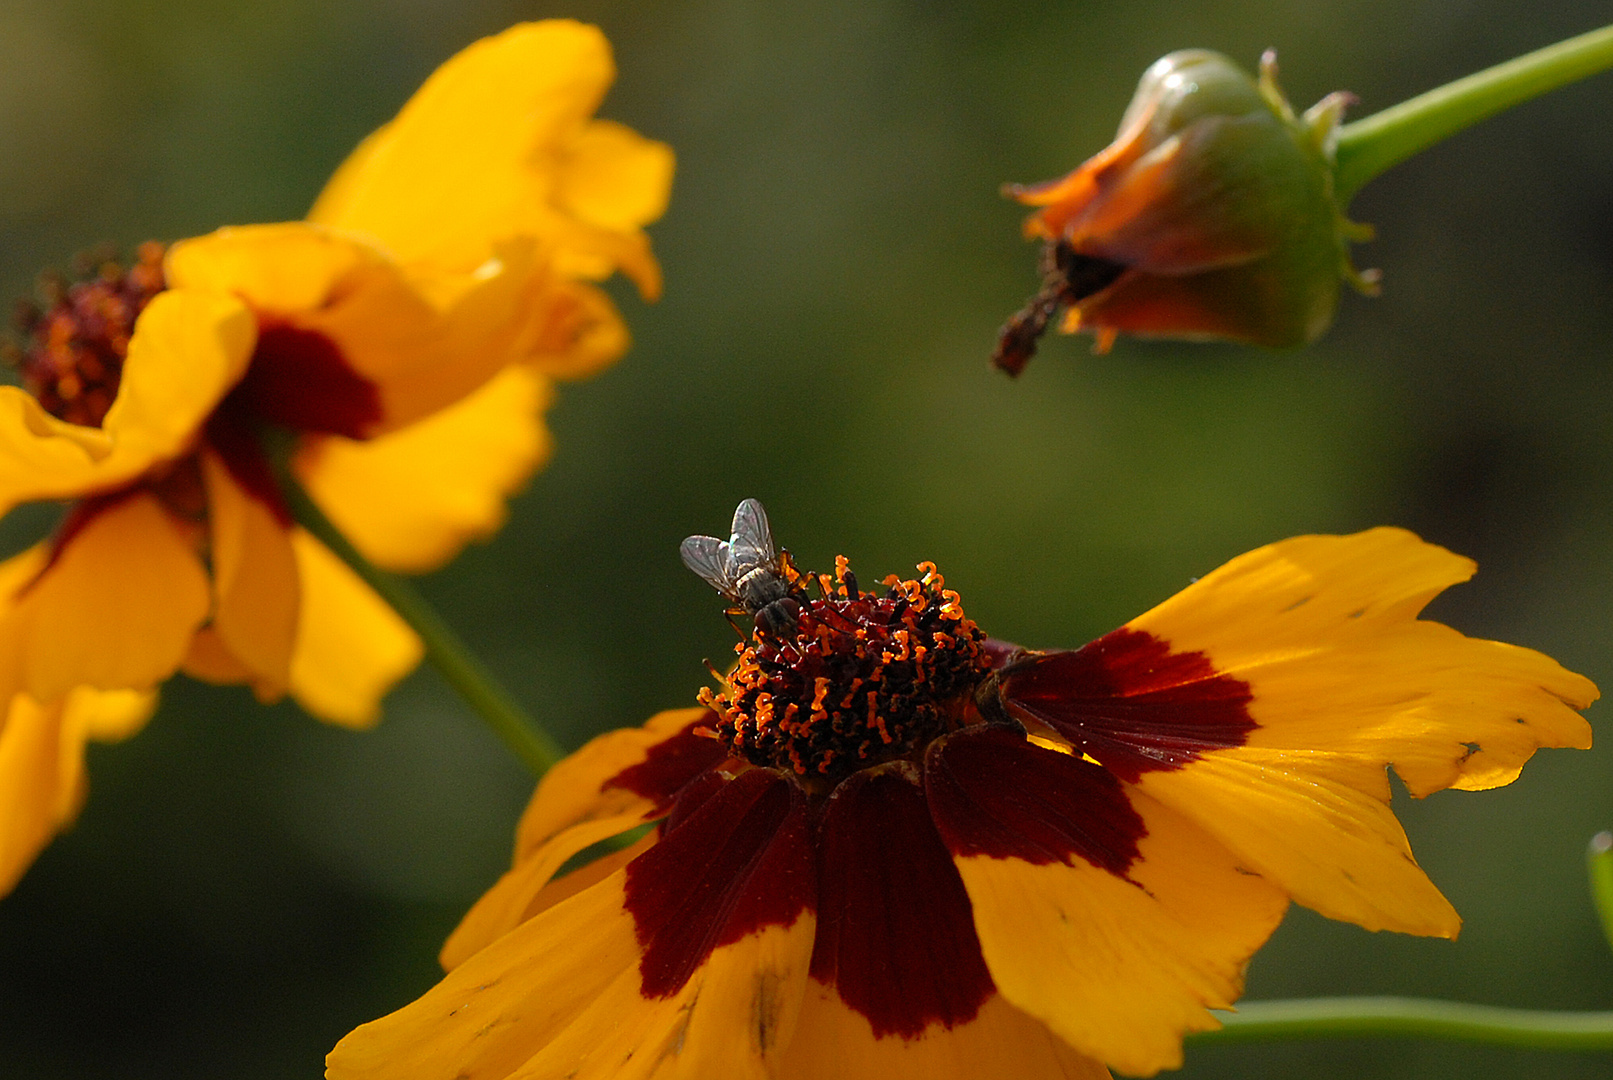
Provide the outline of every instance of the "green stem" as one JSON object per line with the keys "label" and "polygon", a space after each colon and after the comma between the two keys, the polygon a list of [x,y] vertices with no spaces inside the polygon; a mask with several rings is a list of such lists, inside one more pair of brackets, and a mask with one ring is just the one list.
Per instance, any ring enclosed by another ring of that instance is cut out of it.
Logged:
{"label": "green stem", "polygon": [[373,566],[346,538],[284,469],[281,476],[282,488],[296,520],[335,553],[397,612],[423,640],[426,656],[447,681],[535,776],[541,776],[565,755],[564,749],[536,724],[428,602],[407,580]]}
{"label": "green stem", "polygon": [[1613,66],[1613,25],[1563,41],[1450,83],[1340,128],[1337,136],[1335,186],[1341,206],[1345,206],[1360,187],[1389,168],[1440,141],[1500,111]]}
{"label": "green stem", "polygon": [[1589,844],[1587,854],[1587,867],[1593,899],[1599,915],[1604,935],[1613,948],[1613,833],[1603,831],[1593,837]]}
{"label": "green stem", "polygon": [[1563,1012],[1517,1009],[1433,1000],[1393,997],[1345,997],[1242,1003],[1236,1013],[1217,1013],[1224,1026],[1220,1031],[1198,1033],[1189,1037],[1194,1043],[1247,1042],[1289,1038],[1393,1036],[1461,1041],[1540,1050],[1613,1050],[1613,1012]]}

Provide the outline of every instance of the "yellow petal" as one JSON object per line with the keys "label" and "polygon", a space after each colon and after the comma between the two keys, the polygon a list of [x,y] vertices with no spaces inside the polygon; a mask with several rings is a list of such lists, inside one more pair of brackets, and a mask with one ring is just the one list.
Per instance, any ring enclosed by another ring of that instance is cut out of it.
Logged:
{"label": "yellow petal", "polygon": [[0,618],[0,684],[4,698],[20,690],[49,705],[79,685],[103,689],[149,689],[173,673],[185,655],[192,636],[209,612],[209,589],[206,574],[187,536],[152,495],[138,492],[86,510],[38,577],[14,594],[11,609]]}
{"label": "yellow petal", "polygon": [[614,731],[597,737],[553,767],[542,779],[517,828],[516,861],[523,861],[564,830],[589,821],[665,810],[675,793],[700,770],[721,761],[724,755],[719,743],[692,735],[692,729],[710,721],[707,709],[693,708],[660,712],[641,727]]}
{"label": "yellow petal", "polygon": [[512,1080],[704,1080],[718,1077],[739,1080],[772,1080],[780,1052],[797,1033],[797,1018],[806,983],[816,921],[808,914],[787,927],[769,927],[715,950],[682,988],[670,997],[645,1000],[641,992],[637,967],[622,972],[564,1030],[512,1076]]}
{"label": "yellow petal", "polygon": [[69,497],[109,490],[130,481],[155,463],[174,458],[190,448],[211,411],[244,372],[253,347],[255,331],[251,314],[240,302],[229,297],[172,288],[156,296],[139,316],[129,346],[118,394],[100,430],[67,425],[48,416],[31,397],[14,387],[0,390],[0,513],[26,500]]}
{"label": "yellow petal", "polygon": [[1324,751],[1286,751],[1244,747],[1210,752],[1180,770],[1145,774],[1139,788],[1192,818],[1250,868],[1289,893],[1295,901],[1331,918],[1354,922],[1370,930],[1386,929],[1429,936],[1455,937],[1461,925],[1455,910],[1416,864],[1403,830],[1389,807],[1387,784],[1378,770],[1379,791],[1369,790],[1360,761]]}
{"label": "yellow petal", "polygon": [[303,222],[226,228],[173,246],[165,263],[171,280],[240,297],[255,311],[264,329],[240,395],[244,405],[265,419],[296,429],[367,437],[410,423],[462,398],[517,356],[534,315],[528,303],[540,273],[531,245],[507,244],[482,272],[432,292],[431,283],[413,279],[377,249],[353,237]]}
{"label": "yellow petal", "polygon": [[645,821],[646,813],[634,813],[590,821],[565,830],[516,863],[496,884],[475,903],[446,941],[439,955],[439,961],[445,970],[452,970],[472,955],[541,910],[538,899],[557,871],[571,858],[589,846],[631,829]]}
{"label": "yellow petal", "polygon": [[471,957],[415,1002],[385,1017],[359,1027],[340,1042],[327,1058],[327,1080],[392,1080],[405,1071],[410,1080],[497,1080],[507,1077],[551,1041],[624,972],[636,975],[640,954],[632,918],[624,908],[623,875],[619,873],[534,918]]}
{"label": "yellow petal", "polygon": [[666,210],[674,167],[673,150],[663,143],[646,138],[616,122],[597,120],[587,125],[572,144],[570,153],[560,169],[556,198],[562,206],[580,219],[603,228],[626,231],[659,219]]}
{"label": "yellow petal", "polygon": [[607,295],[597,288],[581,283],[553,282],[539,300],[531,305],[533,317],[518,350],[524,361],[539,372],[556,379],[573,380],[593,375],[621,357],[630,345],[630,337],[621,316]]}
{"label": "yellow petal", "polygon": [[418,664],[424,653],[421,641],[402,619],[327,548],[299,527],[291,532],[291,543],[302,588],[296,640],[290,666],[290,691],[299,704],[313,716],[348,727],[367,727],[379,720],[381,696]]}
{"label": "yellow petal", "polygon": [[45,845],[76,817],[84,796],[83,746],[87,738],[115,741],[133,733],[146,721],[155,705],[155,693],[128,691],[99,692],[79,687],[54,706],[42,707],[25,694],[15,695],[0,733],[0,896],[10,891]]}
{"label": "yellow petal", "polygon": [[[1241,992],[1244,964],[1277,926],[1288,903],[1283,893],[1247,868],[1188,819],[1131,790],[1128,797],[1148,830],[1123,876],[1076,856],[1039,863],[980,854],[955,858],[973,905],[974,921],[988,969],[1005,999],[1043,1022],[1072,1046],[1133,1076],[1181,1065],[1181,1034],[1220,1026],[1205,1009],[1229,1007]],[[1094,832],[1100,824],[1082,822],[1081,829]]]}
{"label": "yellow petal", "polygon": [[910,1041],[897,1036],[875,1037],[867,1020],[849,1007],[831,990],[811,983],[796,1025],[795,1036],[786,1047],[774,1076],[779,1080],[944,1080],[980,1080],[999,1077],[1017,1080],[1108,1080],[1109,1074],[1101,1063],[1076,1053],[1041,1024],[994,995],[982,1005],[974,1019],[949,1029],[936,1025]]}
{"label": "yellow petal", "polygon": [[521,367],[509,367],[459,403],[412,425],[364,443],[333,436],[306,440],[295,460],[296,474],[327,515],[369,560],[390,570],[419,573],[433,568],[452,558],[467,541],[488,536],[499,528],[506,516],[505,501],[547,456],[551,443],[540,417],[551,396],[547,379]]}
{"label": "yellow petal", "polygon": [[292,652],[298,621],[300,586],[288,528],[271,508],[242,488],[216,453],[207,452],[202,455],[203,476],[208,490],[214,601],[211,629],[220,643],[251,672],[253,690],[262,701],[273,701],[284,694],[289,681]]}
{"label": "yellow petal", "polygon": [[65,703],[43,708],[23,693],[13,696],[4,727],[0,729],[0,896],[10,891],[46,844],[77,814],[82,786],[82,732],[67,729],[62,718]]}
{"label": "yellow petal", "polygon": [[99,691],[86,687],[80,687],[71,692],[66,699],[65,714],[68,721],[83,728],[86,738],[102,742],[115,742],[131,736],[143,726],[155,709],[157,698],[156,692],[128,690]]}
{"label": "yellow petal", "polygon": [[203,626],[194,636],[180,668],[189,677],[219,685],[237,685],[252,683],[255,673],[230,651],[212,626]]}
{"label": "yellow petal", "polygon": [[431,262],[457,273],[471,273],[491,256],[494,243],[518,235],[547,236],[555,227],[554,193],[559,166],[615,76],[608,43],[599,29],[568,20],[523,24],[469,46],[436,70],[391,122],[372,135],[338,171],[309,214],[309,220],[371,235],[406,263]]}
{"label": "yellow petal", "polygon": [[[1391,763],[1415,796],[1448,787],[1485,788],[1511,781],[1538,746],[1590,746],[1590,726],[1575,712],[1597,698],[1595,686],[1536,651],[1467,637],[1439,624],[1415,620],[1424,605],[1441,590],[1472,575],[1474,564],[1402,530],[1382,528],[1350,536],[1298,537],[1242,555],[1128,625],[1168,640],[1174,651],[1202,651],[1219,673],[1247,681],[1253,696],[1248,713],[1259,726],[1248,738],[1249,746],[1295,751],[1318,750],[1357,758],[1377,771]],[[1370,790],[1386,795],[1387,788],[1375,781]]]}

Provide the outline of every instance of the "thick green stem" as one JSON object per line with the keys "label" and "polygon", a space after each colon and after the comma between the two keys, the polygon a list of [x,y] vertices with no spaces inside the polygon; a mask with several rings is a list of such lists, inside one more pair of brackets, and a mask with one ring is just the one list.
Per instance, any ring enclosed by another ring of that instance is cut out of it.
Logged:
{"label": "thick green stem", "polygon": [[565,755],[565,750],[537,725],[413,586],[404,579],[376,567],[360,554],[285,470],[282,474],[282,488],[296,521],[325,544],[389,604],[422,638],[427,659],[535,776],[541,776]]}
{"label": "thick green stem", "polygon": [[1343,997],[1302,1000],[1240,1003],[1237,1013],[1217,1013],[1225,1026],[1219,1031],[1194,1034],[1189,1041],[1203,1044],[1315,1038],[1391,1036],[1460,1041],[1541,1050],[1613,1050],[1613,1012],[1563,1012],[1516,1009],[1432,1000],[1392,997]]}
{"label": "thick green stem", "polygon": [[1345,206],[1360,187],[1389,168],[1440,141],[1496,113],[1557,88],[1613,66],[1613,25],[1558,43],[1457,80],[1341,128],[1337,135],[1335,187],[1341,206]]}
{"label": "thick green stem", "polygon": [[1590,841],[1587,853],[1587,867],[1592,894],[1605,937],[1613,948],[1613,833],[1605,831],[1599,833]]}

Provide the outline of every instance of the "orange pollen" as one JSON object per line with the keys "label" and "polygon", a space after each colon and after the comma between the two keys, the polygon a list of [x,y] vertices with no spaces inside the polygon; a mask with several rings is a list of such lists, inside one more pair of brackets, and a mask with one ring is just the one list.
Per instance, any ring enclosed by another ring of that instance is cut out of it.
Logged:
{"label": "orange pollen", "polygon": [[843,557],[836,559],[836,574],[803,576],[801,581],[816,581],[822,596],[811,600],[803,588],[796,596],[802,608],[794,634],[783,638],[759,633],[739,649],[739,660],[721,692],[703,689],[699,700],[718,715],[714,733],[738,755],[758,765],[833,781],[885,761],[917,755],[936,737],[970,722],[973,692],[989,671],[990,661],[982,649],[983,632],[963,615],[956,593],[948,590],[932,563],[920,564],[918,580],[887,577],[883,593],[862,592]]}
{"label": "orange pollen", "polygon": [[164,246],[153,241],[140,246],[136,263],[126,269],[110,258],[82,259],[80,279],[70,283],[55,275],[42,278],[40,289],[42,306],[27,302],[18,305],[15,324],[25,336],[25,345],[6,348],[7,359],[20,370],[22,384],[51,416],[81,426],[100,427],[116,396],[136,319],[149,301],[166,287],[162,266]]}

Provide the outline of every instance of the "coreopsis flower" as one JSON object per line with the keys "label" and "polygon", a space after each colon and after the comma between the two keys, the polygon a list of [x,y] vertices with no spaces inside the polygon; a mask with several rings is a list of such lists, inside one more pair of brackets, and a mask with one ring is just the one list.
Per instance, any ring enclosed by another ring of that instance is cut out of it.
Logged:
{"label": "coreopsis flower", "polygon": [[[1389,767],[1414,795],[1508,784],[1538,746],[1589,746],[1590,730],[1577,711],[1597,696],[1592,683],[1528,648],[1469,638],[1417,614],[1437,592],[1472,575],[1474,564],[1399,529],[1291,539],[1244,554],[1133,621],[1077,650],[1029,651],[984,636],[932,565],[864,592],[841,559],[833,576],[801,575],[761,531],[737,528],[733,542],[692,537],[685,558],[757,623],[721,687],[690,707],[596,739],[545,777],[520,823],[513,868],[476,904],[442,950],[448,976],[413,1004],[351,1032],[328,1057],[329,1080],[474,1080],[633,1077],[1102,1078],[1105,1065],[1140,1076],[1180,1064],[1182,1033],[1218,1026],[1208,1010],[1232,1007],[1249,957],[1275,929],[1290,900],[1368,928],[1453,937],[1460,919],[1417,864],[1390,806]],[[634,844],[558,878],[554,875],[584,848],[647,822],[655,826]]]}
{"label": "coreopsis flower", "polygon": [[15,355],[23,385],[0,387],[0,513],[28,500],[67,500],[69,509],[53,536],[0,567],[0,772],[28,769],[35,780],[0,783],[0,869],[25,864],[77,805],[83,739],[121,736],[145,718],[153,688],[178,670],[214,682],[247,684],[265,701],[289,693],[317,717],[351,726],[373,723],[382,693],[419,661],[422,645],[410,629],[317,539],[294,524],[261,436],[271,428],[291,435],[294,471],[320,505],[374,561],[399,570],[427,569],[500,524],[504,498],[547,453],[542,417],[552,379],[583,375],[613,360],[627,344],[619,316],[593,282],[621,268],[652,298],[660,277],[641,227],[664,209],[672,162],[669,148],[591,115],[614,75],[608,43],[595,27],[557,21],[522,25],[472,45],[437,70],[392,121],[366,139],[329,182],[306,221],[228,228],[166,248],[150,243],[127,270],[108,261],[72,287],[61,282],[25,320],[30,339]]}
{"label": "coreopsis flower", "polygon": [[1043,289],[1002,328],[994,363],[1016,375],[1035,351],[1037,339],[1062,310],[1062,331],[1091,330],[1104,352],[1119,333],[1196,340],[1223,340],[1279,347],[1309,343],[1330,326],[1343,279],[1370,293],[1376,280],[1351,268],[1347,243],[1369,237],[1371,231],[1347,221],[1333,196],[1333,138],[1349,97],[1335,92],[1298,117],[1276,85],[1274,53],[1264,55],[1258,82],[1220,53],[1187,49],[1165,56],[1145,72],[1112,144],[1061,179],[1004,189],[1023,203],[1041,208],[1026,221],[1026,235],[1043,240]]}

